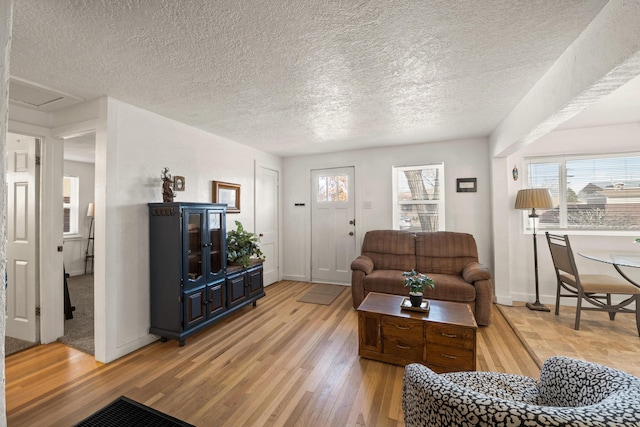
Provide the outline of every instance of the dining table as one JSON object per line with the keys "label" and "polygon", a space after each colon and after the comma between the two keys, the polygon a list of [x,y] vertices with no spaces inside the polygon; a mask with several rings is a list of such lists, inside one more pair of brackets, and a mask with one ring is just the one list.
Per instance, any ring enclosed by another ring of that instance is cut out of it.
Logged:
{"label": "dining table", "polygon": [[621,268],[622,267],[640,268],[640,251],[636,252],[632,252],[592,250],[578,251],[578,255],[588,259],[613,265],[617,272],[630,283],[640,288],[640,284],[631,279]]}

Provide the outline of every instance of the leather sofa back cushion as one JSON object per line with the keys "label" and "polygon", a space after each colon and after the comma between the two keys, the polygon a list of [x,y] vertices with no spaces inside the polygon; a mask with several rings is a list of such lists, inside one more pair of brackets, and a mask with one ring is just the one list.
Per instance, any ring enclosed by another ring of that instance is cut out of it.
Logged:
{"label": "leather sofa back cushion", "polygon": [[413,233],[395,230],[373,230],[366,233],[363,241],[362,250],[362,255],[366,255],[372,259],[376,269],[410,271],[416,267],[415,240]]}
{"label": "leather sofa back cushion", "polygon": [[415,235],[416,245],[416,265],[417,271],[425,273],[433,273],[461,275],[463,270],[466,265],[472,262],[478,262],[478,257],[477,248],[475,240],[471,234],[452,232],[420,232]]}

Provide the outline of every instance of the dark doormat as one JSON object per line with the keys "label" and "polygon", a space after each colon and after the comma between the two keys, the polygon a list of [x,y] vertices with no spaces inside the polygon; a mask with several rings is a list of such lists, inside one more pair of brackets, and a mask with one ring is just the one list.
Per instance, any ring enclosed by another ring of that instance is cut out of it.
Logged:
{"label": "dark doormat", "polygon": [[76,427],[133,427],[196,427],[192,425],[160,412],[123,396],[121,396],[110,404],[93,414],[76,425]]}

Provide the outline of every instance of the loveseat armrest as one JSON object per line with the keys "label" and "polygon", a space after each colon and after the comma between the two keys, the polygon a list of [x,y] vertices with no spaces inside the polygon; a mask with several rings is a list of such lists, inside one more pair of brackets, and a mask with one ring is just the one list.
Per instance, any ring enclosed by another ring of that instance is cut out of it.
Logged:
{"label": "loveseat armrest", "polygon": [[365,275],[369,274],[373,271],[374,267],[374,262],[370,257],[363,255],[359,255],[351,264],[351,270],[357,270],[361,271],[365,273]]}
{"label": "loveseat armrest", "polygon": [[478,262],[471,262],[464,267],[462,274],[463,279],[474,286],[476,291],[475,309],[474,314],[478,325],[484,326],[488,326],[491,322],[493,299],[493,288],[491,271],[484,265]]}
{"label": "loveseat armrest", "polygon": [[482,280],[490,280],[492,277],[490,269],[484,265],[478,262],[472,262],[465,266],[462,273],[463,279],[467,282],[471,283]]}

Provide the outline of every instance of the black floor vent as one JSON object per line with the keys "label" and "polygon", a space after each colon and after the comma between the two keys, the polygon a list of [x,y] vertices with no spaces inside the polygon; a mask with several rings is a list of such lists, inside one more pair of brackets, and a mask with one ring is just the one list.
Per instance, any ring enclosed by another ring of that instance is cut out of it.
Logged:
{"label": "black floor vent", "polygon": [[123,396],[122,396],[76,425],[75,427],[145,427],[196,427],[192,425],[160,412]]}

